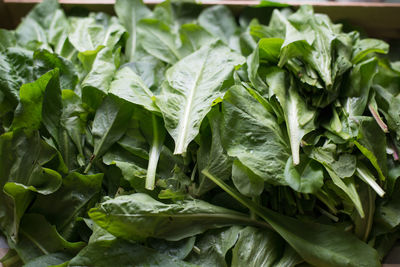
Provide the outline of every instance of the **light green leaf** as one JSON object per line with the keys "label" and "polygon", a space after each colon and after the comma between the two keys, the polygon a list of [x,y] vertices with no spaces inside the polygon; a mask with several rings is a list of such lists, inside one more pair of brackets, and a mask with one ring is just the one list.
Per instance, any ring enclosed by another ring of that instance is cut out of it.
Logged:
{"label": "light green leaf", "polygon": [[103,17],[104,24],[102,24],[100,19],[93,16],[85,17],[84,18],[74,17],[70,18],[70,30],[68,38],[72,45],[80,52],[92,51],[96,51],[100,45],[108,48],[112,50],[125,32],[125,29],[120,25],[115,17],[108,17],[108,15],[103,14],[104,18]]}
{"label": "light green leaf", "polygon": [[138,32],[138,38],[142,47],[146,52],[163,61],[170,64],[173,64],[180,60],[184,55],[181,54],[179,42],[179,36],[173,33],[169,26],[165,24],[161,21],[156,19],[142,19],[138,24],[137,30]]}
{"label": "light green leaf", "polygon": [[147,110],[155,112],[159,112],[158,108],[154,102],[154,95],[152,91],[146,86],[140,76],[137,75],[131,68],[126,66],[117,71],[110,86],[109,93],[117,96],[131,103],[142,106]]}
{"label": "light green leaf", "polygon": [[21,86],[27,83],[35,81],[33,70],[33,53],[27,50],[13,47],[14,48],[9,48],[3,52],[0,53],[0,89],[7,98],[12,102],[13,106],[18,104],[20,92],[19,91]]}
{"label": "light green leaf", "polygon": [[218,42],[210,46],[206,46],[181,60],[167,71],[166,76],[166,80],[163,84],[161,93],[156,99],[156,103],[162,112],[164,119],[166,128],[175,141],[175,149],[174,154],[180,154],[185,153],[188,145],[198,134],[201,122],[211,109],[213,101],[223,96],[227,88],[222,84],[231,78],[234,67],[244,62],[243,57],[229,50],[229,48]]}
{"label": "light green leaf", "polygon": [[275,68],[271,68],[266,78],[268,84],[270,88],[269,97],[276,96],[283,110],[292,153],[293,164],[297,166],[300,162],[300,145],[301,141],[306,134],[316,129],[315,119],[317,115],[316,110],[307,105],[305,101],[298,92],[298,89],[293,78],[290,79],[290,84],[287,83],[287,73],[281,69]]}
{"label": "light green leaf", "polygon": [[143,4],[142,0],[117,0],[114,7],[116,13],[119,19],[121,24],[125,27],[130,37],[126,41],[126,54],[130,62],[134,61],[135,52],[137,45],[137,24],[140,19],[147,17],[151,15],[151,11]]}
{"label": "light green leaf", "polygon": [[234,17],[232,14],[231,10],[226,7],[227,6],[218,5],[216,6],[210,7],[206,9],[199,15],[198,19],[200,26],[201,26],[212,34],[216,37],[222,40],[225,44],[229,44],[231,36],[235,34],[237,29],[237,25]]}
{"label": "light green leaf", "polygon": [[101,102],[104,97],[108,92],[110,90],[110,86],[115,74],[115,72],[118,66],[116,65],[115,58],[117,55],[113,54],[112,50],[107,48],[103,48],[97,54],[92,67],[90,71],[82,82],[81,84],[82,90],[82,101],[88,104],[92,107],[96,109],[98,108]]}
{"label": "light green leaf", "polygon": [[[32,83],[25,84],[21,86],[20,93],[20,103],[15,111],[15,114],[12,126],[14,130],[23,128],[29,130],[35,130],[39,129],[42,119],[43,115],[47,116],[51,116],[53,114],[44,114],[43,111],[43,102],[47,91],[53,91],[53,86],[57,85],[58,77],[58,70],[53,70],[40,77],[39,79]],[[54,137],[56,133],[53,130],[52,134]],[[50,117],[46,120],[51,121]],[[48,106],[49,109],[52,106]],[[53,129],[55,127],[50,127]]]}

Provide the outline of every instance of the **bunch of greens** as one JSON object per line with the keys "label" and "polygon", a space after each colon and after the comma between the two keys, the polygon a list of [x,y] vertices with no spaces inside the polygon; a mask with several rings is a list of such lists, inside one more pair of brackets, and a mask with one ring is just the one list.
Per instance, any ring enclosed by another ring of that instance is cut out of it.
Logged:
{"label": "bunch of greens", "polygon": [[400,128],[400,63],[387,60],[388,45],[381,40],[361,38],[358,32],[347,33],[325,15],[314,14],[311,7],[305,6],[298,9],[246,8],[237,21],[228,8],[221,6],[203,7],[188,3],[163,2],[151,10],[139,0],[116,0],[115,16],[71,9],[68,18],[55,0],[46,0],[35,7],[14,31],[0,30],[0,227],[11,249],[1,261],[6,266],[200,266],[290,266],[311,264],[317,266],[377,266],[399,236],[400,212],[399,164]]}

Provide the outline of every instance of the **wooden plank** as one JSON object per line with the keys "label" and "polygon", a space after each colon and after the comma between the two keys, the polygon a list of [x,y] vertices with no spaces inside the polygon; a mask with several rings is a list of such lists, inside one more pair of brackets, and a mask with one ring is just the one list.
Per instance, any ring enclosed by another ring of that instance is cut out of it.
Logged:
{"label": "wooden plank", "polygon": [[[329,1],[325,2],[317,1],[277,1],[278,3],[282,3],[294,6],[305,5],[321,6],[338,7],[400,7],[400,3],[369,2],[335,2]],[[260,1],[254,0],[204,0],[198,2],[205,5],[214,5],[218,4],[225,5],[233,5],[250,6],[259,5]],[[111,5],[115,3],[115,0],[58,0],[62,4],[80,4],[103,5]],[[6,3],[38,3],[43,0],[2,0]],[[149,4],[157,4],[163,2],[163,0],[144,0],[144,3]]]}

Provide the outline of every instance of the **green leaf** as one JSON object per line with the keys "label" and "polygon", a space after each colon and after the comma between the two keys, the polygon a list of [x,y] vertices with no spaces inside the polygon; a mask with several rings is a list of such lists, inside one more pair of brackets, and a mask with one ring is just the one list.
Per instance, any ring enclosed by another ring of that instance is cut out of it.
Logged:
{"label": "green leaf", "polygon": [[95,109],[99,108],[101,102],[105,95],[109,92],[111,83],[114,77],[117,67],[115,60],[116,55],[113,54],[112,50],[107,48],[103,48],[97,54],[93,62],[93,66],[81,84],[82,90],[82,101],[90,106]]}
{"label": "green leaf", "polygon": [[276,96],[282,108],[284,115],[291,148],[293,162],[294,166],[300,164],[300,145],[301,141],[306,134],[316,129],[315,119],[318,113],[314,109],[309,107],[299,93],[293,79],[290,80],[290,84],[288,86],[287,81],[288,77],[286,72],[275,67],[270,69],[270,70],[266,77],[267,83],[270,88],[269,97]]}
{"label": "green leaf", "polygon": [[385,42],[380,40],[374,39],[364,39],[360,40],[357,40],[353,48],[352,63],[356,64],[364,60],[369,54],[374,53],[387,54],[389,50],[389,45]]}
{"label": "green leaf", "polygon": [[266,95],[268,92],[268,88],[266,84],[259,75],[260,63],[259,49],[256,48],[250,55],[247,59],[247,70],[249,79],[252,84],[252,85],[256,90],[258,92],[262,95]]}
{"label": "green leaf", "polygon": [[[136,243],[132,243],[122,240],[116,239],[118,240],[102,240],[91,243],[86,247],[74,258],[69,262],[68,266],[72,267],[83,266],[91,266],[106,267],[111,265],[124,266],[154,266],[177,267],[195,267],[192,265],[163,253]],[[122,258],[121,255],[125,255]]]}
{"label": "green leaf", "polygon": [[235,157],[255,174],[268,183],[280,185],[286,185],[284,174],[285,165],[289,156],[286,139],[273,114],[269,113],[267,109],[255,99],[242,87],[238,86],[234,86],[226,93],[222,107],[223,114],[221,128],[221,137],[223,146],[226,150],[229,156]]}
{"label": "green leaf", "polygon": [[[336,59],[332,57],[336,51],[334,44],[335,40],[341,40],[345,38],[345,34],[339,33],[335,30],[335,26],[326,15],[314,15],[313,9],[309,6],[302,6],[297,12],[286,17],[281,12],[275,12],[269,26],[276,27],[276,24],[285,31],[285,39],[282,45],[280,59],[278,66],[283,67],[286,63],[289,67],[293,67],[296,63],[290,60],[294,58],[298,58],[308,65],[304,68],[312,69],[317,73],[324,83],[326,90],[332,91],[336,74],[334,71],[332,62]],[[318,77],[313,77],[308,84],[315,86],[319,84]],[[347,64],[343,64],[340,71],[342,73],[352,65]]]}
{"label": "green leaf", "polygon": [[237,242],[232,252],[232,267],[249,266],[249,267],[264,266],[275,266],[274,264],[280,256],[281,250],[284,244],[282,239],[276,233],[266,229],[259,229],[252,227],[246,227],[239,232],[239,237]]}
{"label": "green leaf", "polygon": [[201,122],[211,109],[213,101],[223,96],[227,88],[222,84],[231,77],[234,67],[244,62],[243,57],[233,52],[228,48],[219,42],[204,47],[192,54],[184,58],[167,70],[166,76],[166,80],[163,84],[161,93],[156,99],[156,103],[160,109],[163,115],[166,128],[175,141],[175,149],[174,154],[180,154],[185,153],[188,145],[198,134]]}
{"label": "green leaf", "polygon": [[25,48],[35,50],[33,49],[43,48],[51,50],[48,45],[47,35],[45,29],[35,20],[29,17],[28,17],[23,20],[21,24],[19,24],[16,30],[17,41],[21,46]]}
{"label": "green leaf", "polygon": [[54,0],[45,0],[40,3],[33,8],[22,22],[17,28],[16,32],[18,43],[31,49],[42,48],[48,49],[50,51],[52,50],[49,45],[50,42],[53,35],[51,35],[52,25],[54,21],[59,13],[59,5],[58,1]]}
{"label": "green leaf", "polygon": [[58,265],[68,261],[74,256],[72,255],[67,253],[61,252],[57,252],[55,253],[50,253],[36,258],[26,263],[24,266],[31,267],[52,266]]}
{"label": "green leaf", "polygon": [[145,187],[145,183],[147,174],[147,170],[146,169],[139,166],[137,164],[128,162],[115,160],[115,161],[111,162],[116,165],[121,171],[123,177],[131,186],[136,192],[140,192],[144,193],[146,192]]}
{"label": "green leaf", "polygon": [[155,97],[152,91],[145,85],[143,81],[130,67],[126,66],[119,69],[116,73],[110,86],[109,93],[117,96],[122,99],[134,104],[139,105],[150,111],[159,112],[158,108],[155,104],[154,99]]}
{"label": "green leaf", "polygon": [[0,52],[2,52],[6,50],[7,48],[11,47],[16,46],[16,39],[15,32],[4,29],[0,29]]}
{"label": "green leaf", "polygon": [[393,234],[391,231],[400,225],[400,218],[399,214],[400,207],[400,203],[397,192],[394,192],[392,197],[389,197],[387,201],[383,201],[377,202],[375,215],[374,222],[374,226],[379,229],[382,231],[380,232]]}
{"label": "green leaf", "polygon": [[107,96],[97,111],[94,119],[92,129],[92,133],[94,140],[94,149],[91,160],[85,171],[86,174],[91,167],[92,162],[97,158],[101,157],[109,148],[123,136],[128,127],[128,123],[131,117],[132,113],[132,108],[128,103],[119,101],[115,97]]}
{"label": "green leaf", "polygon": [[185,24],[181,26],[180,31],[182,42],[188,42],[191,48],[191,50],[195,51],[199,49],[205,45],[209,45],[217,41],[218,38],[212,35],[202,27],[196,24]]}
{"label": "green leaf", "polygon": [[[20,90],[20,103],[15,111],[14,119],[11,127],[15,130],[23,128],[29,130],[38,130],[43,119],[43,115],[46,116],[46,122],[53,123],[52,119],[58,115],[56,114],[46,114],[43,110],[44,97],[54,98],[53,93],[56,94],[57,90],[57,83],[59,80],[58,69],[48,72],[32,83],[24,84]],[[57,136],[56,132],[56,127],[53,125],[48,125],[49,128],[53,137]],[[45,110],[47,109],[57,108],[58,103],[56,101],[54,108],[48,100]],[[58,82],[58,89],[59,91],[59,83]]]}
{"label": "green leaf", "polygon": [[20,48],[16,48],[12,47],[0,53],[0,89],[3,93],[11,101],[13,105],[17,105],[19,98],[20,93],[19,92],[21,85],[31,82],[35,80],[33,72],[33,67],[32,52]]}
{"label": "green leaf", "polygon": [[[42,122],[47,130],[57,143],[60,144],[59,135],[60,137],[60,120],[62,112],[62,102],[61,95],[59,69],[55,69],[52,73],[52,76],[49,80],[43,93],[42,114]],[[22,102],[22,96],[21,99]]]}
{"label": "green leaf", "polygon": [[[325,146],[321,147],[314,148],[310,155],[310,157],[322,164],[325,168],[333,182],[338,188],[340,188],[351,201],[354,205],[361,217],[364,218],[365,215],[363,210],[361,201],[360,197],[357,192],[356,187],[354,180],[352,176],[356,170],[356,159],[354,155],[345,154],[338,156],[336,154],[336,145],[326,144]],[[336,161],[335,158],[339,158]]]}
{"label": "green leaf", "polygon": [[180,37],[173,33],[172,29],[168,25],[161,21],[157,19],[142,19],[138,24],[137,28],[138,34],[138,38],[142,47],[146,52],[159,59],[170,64],[174,64],[185,56],[181,54],[180,47],[177,43]]}
{"label": "green leaf", "polygon": [[131,62],[134,60],[135,52],[137,45],[137,24],[140,19],[150,16],[151,12],[143,3],[142,0],[117,0],[114,7],[116,13],[119,19],[121,24],[125,27],[130,37],[126,41],[126,54],[129,61]]}
{"label": "green leaf", "polygon": [[281,47],[283,43],[283,40],[279,38],[261,38],[258,45],[259,49],[260,59],[265,60],[268,62],[273,63],[277,63],[279,58]]}
{"label": "green leaf", "polygon": [[374,119],[370,118],[361,121],[359,128],[359,133],[357,138],[354,142],[357,147],[362,153],[371,163],[374,167],[378,173],[380,179],[384,181],[387,174],[387,168],[386,145],[386,140],[385,135],[378,125]]}
{"label": "green leaf", "polygon": [[187,259],[188,262],[195,264],[199,266],[216,266],[227,267],[228,265],[226,262],[226,255],[229,250],[234,246],[238,238],[241,228],[242,227],[236,226],[225,229],[211,230],[198,237],[195,246],[199,249],[200,253],[191,252],[191,255]]}
{"label": "green leaf", "polygon": [[[3,190],[4,195],[3,199],[4,203],[8,205],[9,218],[8,219],[12,225],[5,226],[10,228],[9,233],[7,233],[13,241],[18,241],[18,233],[21,219],[24,214],[34,198],[33,188],[29,188],[21,184],[9,182],[4,185]],[[29,189],[33,189],[33,190],[29,190]]]}
{"label": "green leaf", "polygon": [[285,168],[285,178],[289,186],[298,192],[305,193],[317,193],[323,185],[323,181],[324,177],[323,174],[323,169],[321,165],[312,159],[308,161],[300,163],[300,165],[294,166],[291,157],[287,161]]}
{"label": "green leaf", "polygon": [[335,227],[311,222],[305,222],[277,213],[258,205],[241,195],[221,180],[204,171],[204,174],[243,205],[247,207],[270,224],[273,229],[284,239],[289,243],[304,260],[313,265],[320,266],[380,266],[378,255],[376,251],[368,245],[362,242],[353,235]]}
{"label": "green leaf", "polygon": [[225,180],[231,176],[231,168],[232,160],[228,156],[226,152],[222,147],[220,133],[221,113],[219,112],[217,107],[215,107],[207,115],[210,126],[210,131],[206,132],[200,133],[200,147],[197,153],[197,162],[199,173],[199,182],[195,192],[196,195],[201,195],[212,189],[215,185],[201,173],[202,170],[207,168],[211,172]]}
{"label": "green leaf", "polygon": [[34,7],[30,12],[27,17],[36,21],[45,29],[49,28],[54,18],[54,15],[59,7],[60,7],[58,1],[54,0],[44,0],[39,4]]}
{"label": "green leaf", "polygon": [[179,241],[167,241],[159,239],[150,240],[149,242],[149,246],[163,253],[181,260],[184,260],[190,253],[193,250],[196,239],[196,237],[194,236],[189,238],[183,239]]}
{"label": "green leaf", "polygon": [[90,218],[100,226],[112,234],[123,239],[134,240],[143,240],[149,237],[160,238],[173,241],[192,236],[213,228],[219,228],[236,224],[241,224],[258,225],[258,222],[250,219],[241,213],[224,208],[212,205],[206,202],[199,200],[188,200],[173,204],[165,204],[155,200],[146,194],[140,193],[130,195],[122,196],[107,200],[89,211]]}
{"label": "green leaf", "polygon": [[11,247],[16,250],[24,263],[26,263],[34,259],[44,255],[48,255],[52,253],[59,252],[71,253],[73,255],[83,248],[86,244],[83,242],[68,242],[59,235],[54,226],[50,225],[42,215],[36,214],[26,214],[21,221],[20,234],[19,240],[17,244],[11,243]]}
{"label": "green leaf", "polygon": [[219,5],[210,7],[202,11],[198,18],[199,24],[201,26],[212,34],[216,37],[224,41],[224,43],[229,45],[230,39],[235,33],[237,29],[237,24],[233,15],[230,9],[225,6]]}
{"label": "green leaf", "polygon": [[115,17],[108,17],[108,15],[103,14],[103,18],[92,16],[82,18],[76,17],[70,18],[70,30],[68,38],[72,45],[80,52],[96,51],[100,47],[106,47],[112,50],[117,44],[124,33],[125,29],[120,25]]}
{"label": "green leaf", "polygon": [[74,90],[79,80],[75,67],[72,62],[54,53],[50,53],[49,51],[45,50],[36,50],[33,57],[34,58],[35,68],[39,75],[42,75],[49,71],[53,69],[58,68],[60,73],[60,85],[61,89],[69,89]]}
{"label": "green leaf", "polygon": [[[83,144],[84,146],[83,138],[86,120],[87,112],[83,107],[81,98],[72,91],[70,90],[62,90],[62,102],[63,108],[60,120],[60,125],[67,133],[70,138],[75,145],[79,153],[80,161],[83,161],[84,156],[83,153]],[[83,162],[79,162],[80,166],[84,164]],[[71,153],[72,156],[77,156],[73,153]],[[65,138],[64,133],[62,137]]]}
{"label": "green leaf", "polygon": [[304,261],[298,254],[290,245],[286,244],[285,247],[284,252],[281,259],[275,264],[275,266],[280,267],[289,267],[287,266],[293,267],[298,265]]}
{"label": "green leaf", "polygon": [[78,228],[83,226],[77,220],[78,217],[85,216],[87,212],[99,198],[102,184],[103,174],[85,175],[73,172],[63,178],[61,187],[58,191],[50,195],[37,197],[30,210],[31,212],[43,214],[53,226],[55,225],[59,233],[66,238],[70,239],[77,235]]}
{"label": "green leaf", "polygon": [[361,218],[357,212],[352,215],[355,227],[355,233],[359,238],[365,242],[367,242],[371,231],[374,218],[375,208],[375,201],[376,195],[369,186],[364,184],[359,187],[358,191],[360,196],[363,200],[363,209],[365,213],[365,217]]}
{"label": "green leaf", "polygon": [[362,116],[364,112],[368,102],[370,91],[371,85],[374,77],[377,71],[378,62],[376,58],[371,58],[356,65],[351,71],[348,79],[345,85],[347,89],[344,94],[345,98],[342,104],[350,118],[357,116]]}
{"label": "green leaf", "polygon": [[233,183],[239,192],[244,195],[248,197],[257,197],[263,192],[264,188],[264,182],[261,178],[256,175],[248,168],[244,165],[238,160],[234,160],[232,167],[232,179]]}
{"label": "green leaf", "polygon": [[7,181],[18,183],[27,187],[27,189],[46,195],[55,192],[61,185],[61,175],[55,171],[47,168],[41,167],[55,157],[56,151],[51,147],[41,140],[37,132],[34,132],[31,136],[27,136],[23,131],[17,131],[2,135],[4,142],[4,151],[7,155],[8,159],[4,162],[10,161],[10,166],[4,166],[4,177],[1,177],[3,184]]}

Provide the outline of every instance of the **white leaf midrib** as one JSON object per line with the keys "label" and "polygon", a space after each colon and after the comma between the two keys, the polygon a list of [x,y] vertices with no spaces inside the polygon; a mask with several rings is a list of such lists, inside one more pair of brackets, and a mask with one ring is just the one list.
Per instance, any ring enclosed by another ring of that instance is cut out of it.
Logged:
{"label": "white leaf midrib", "polygon": [[178,131],[179,133],[174,154],[181,154],[185,152],[186,150],[185,146],[185,142],[187,137],[188,125],[191,112],[194,98],[195,97],[196,89],[197,89],[203,73],[204,71],[205,64],[209,56],[210,50],[207,50],[205,57],[204,55],[204,59],[202,62],[201,67],[198,73],[192,88],[188,91],[190,91],[189,97],[187,99],[183,116],[183,120],[181,120],[178,126]]}

